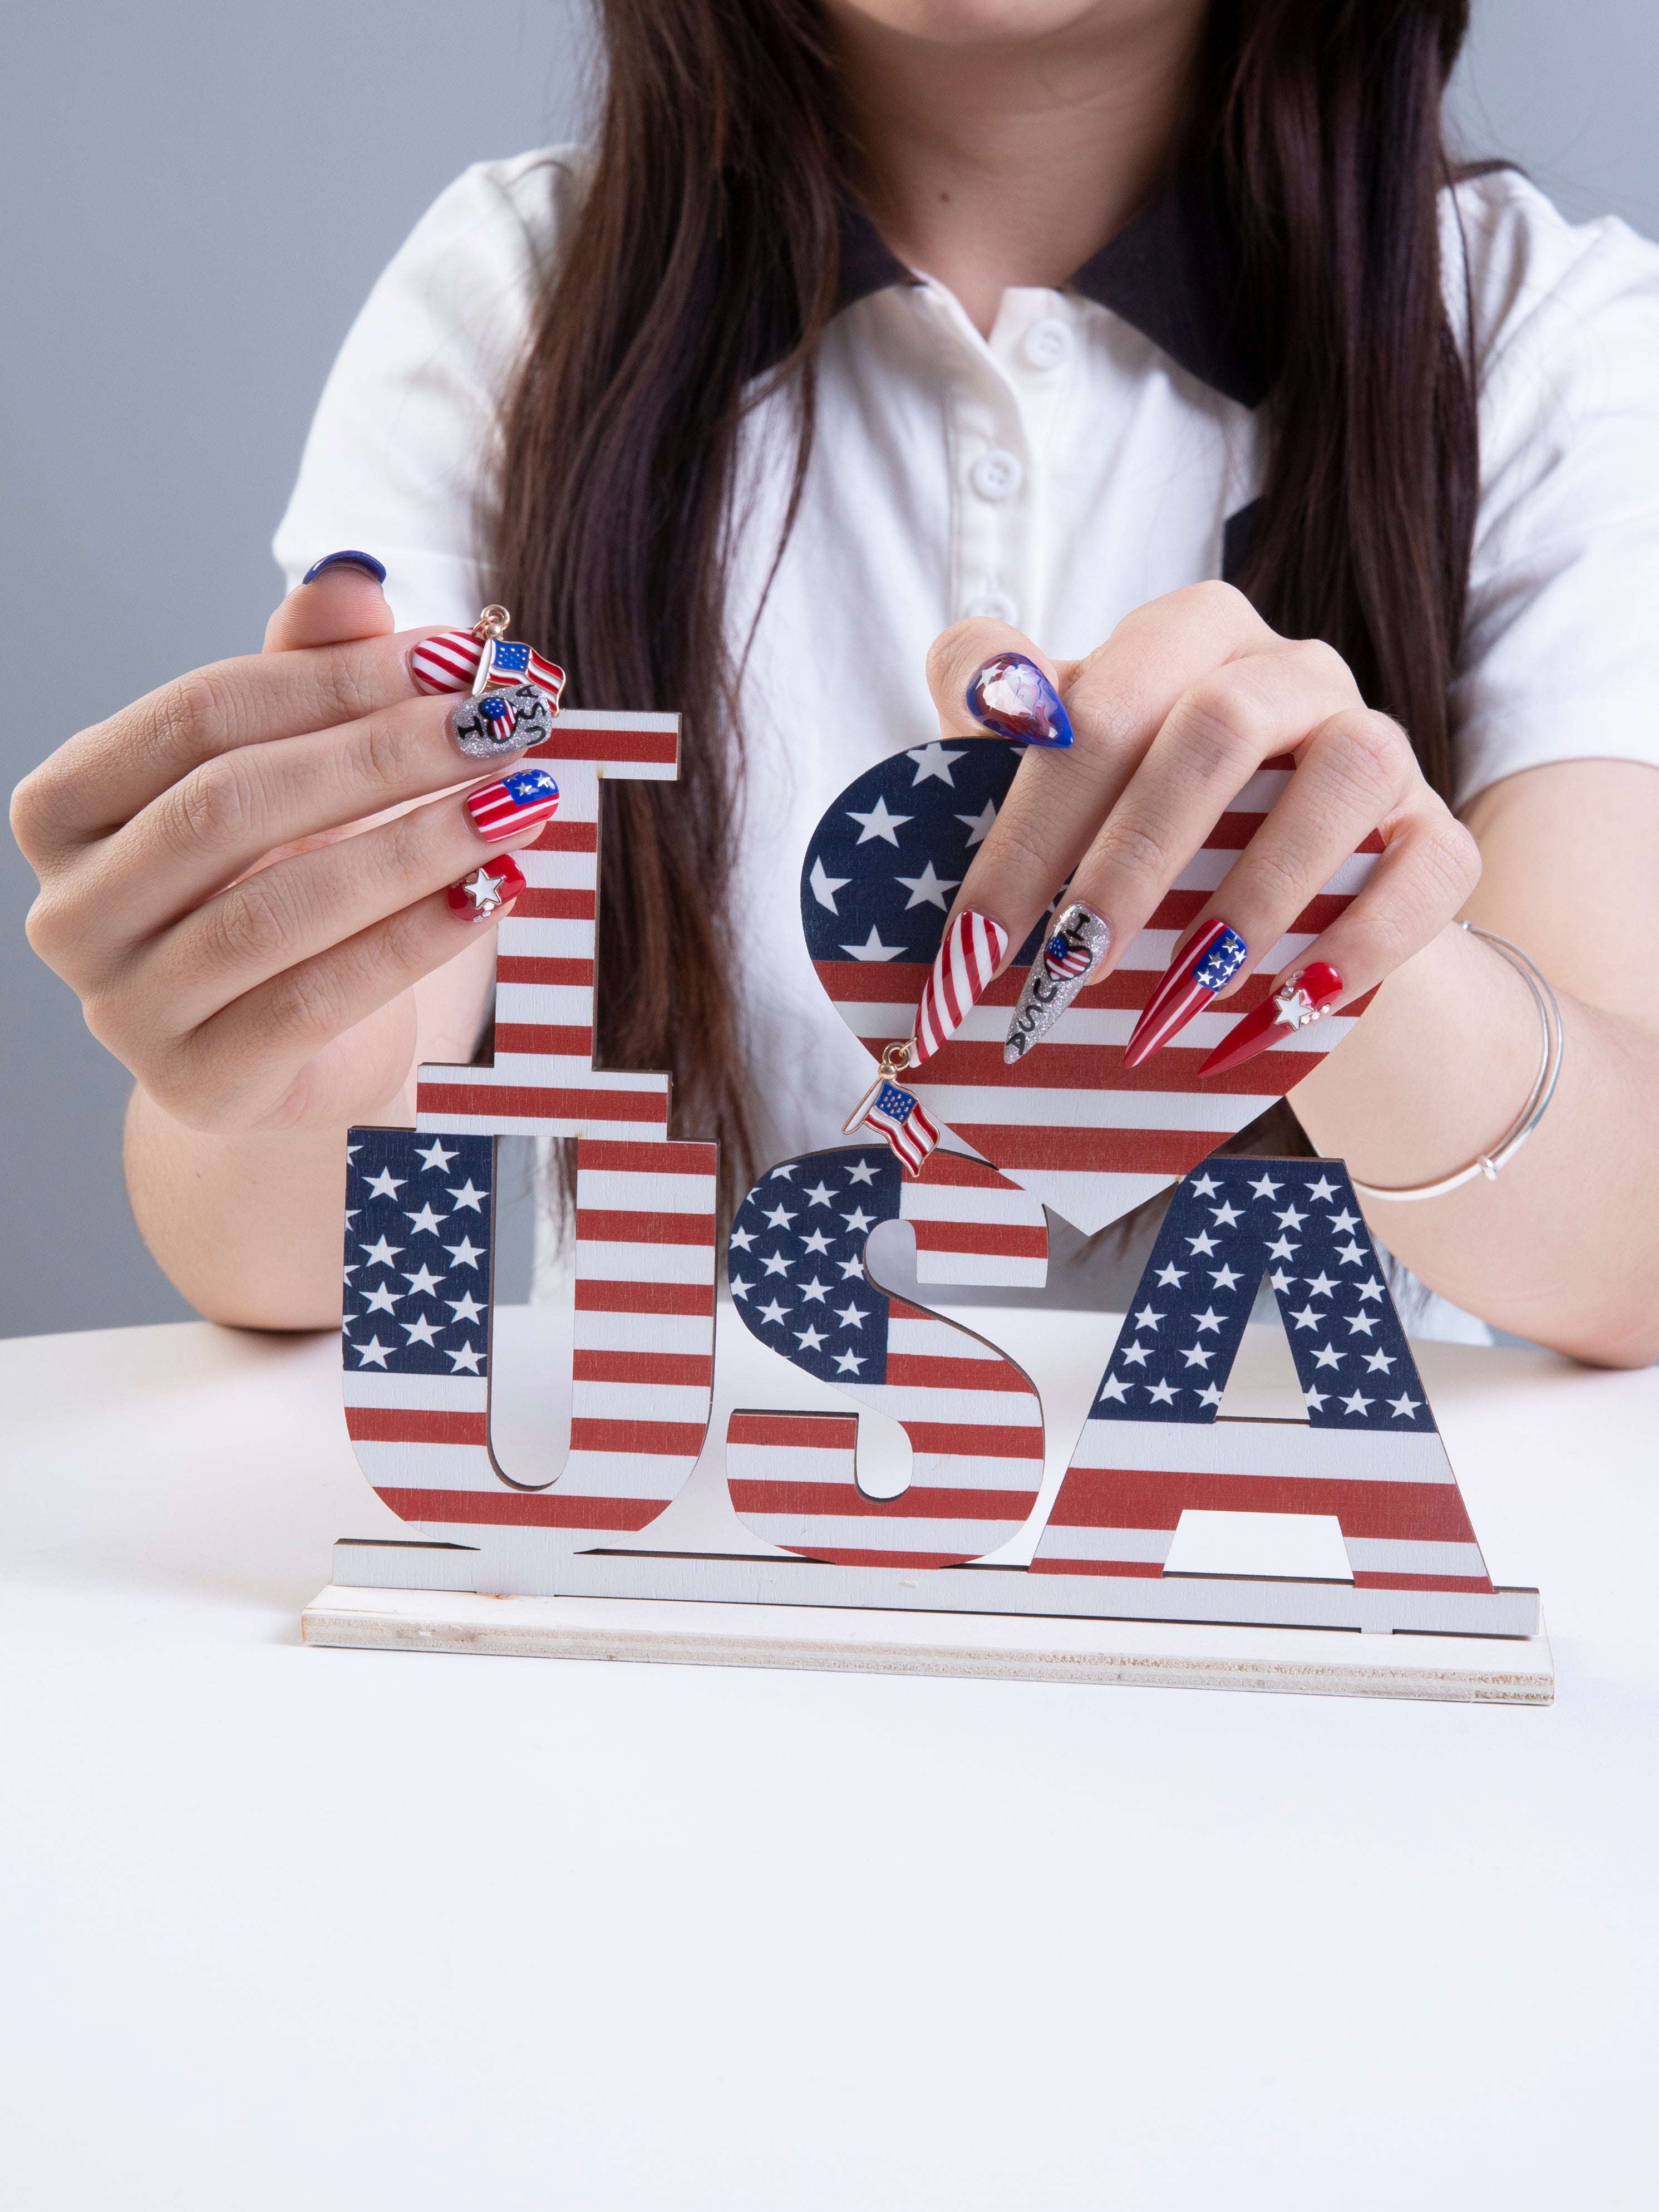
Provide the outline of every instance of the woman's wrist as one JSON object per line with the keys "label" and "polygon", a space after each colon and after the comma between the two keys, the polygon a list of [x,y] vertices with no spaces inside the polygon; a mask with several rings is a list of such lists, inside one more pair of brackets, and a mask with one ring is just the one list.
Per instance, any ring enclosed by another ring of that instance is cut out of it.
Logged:
{"label": "woman's wrist", "polygon": [[1321,1153],[1345,1158],[1355,1176],[1376,1186],[1413,1187],[1449,1176],[1487,1152],[1510,1130],[1537,1079],[1540,1023],[1535,1000],[1520,974],[1499,952],[1452,923],[1381,985],[1369,1010],[1344,1042],[1290,1096],[1291,1104]]}

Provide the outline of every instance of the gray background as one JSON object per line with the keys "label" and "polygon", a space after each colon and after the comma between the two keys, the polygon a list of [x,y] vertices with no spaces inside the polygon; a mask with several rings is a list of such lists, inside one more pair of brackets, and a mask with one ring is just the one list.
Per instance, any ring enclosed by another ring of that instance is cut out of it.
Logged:
{"label": "gray background", "polygon": [[[5,225],[0,255],[5,329],[0,610],[14,703],[3,737],[6,787],[66,736],[188,666],[256,647],[280,586],[267,550],[331,357],[374,276],[431,198],[467,163],[579,133],[588,71],[581,0],[290,0],[282,10],[159,0],[143,9],[57,0],[9,16],[0,126]],[[6,1265],[0,1268],[0,1334],[167,1320],[190,1311],[146,1255],[126,1210],[118,1154],[126,1074],[84,1031],[73,996],[28,952],[21,931],[33,878],[7,839],[0,846],[0,1127]],[[1455,93],[1464,150],[1515,157],[1575,220],[1608,210],[1659,236],[1659,144],[1652,124],[1652,88],[1659,80],[1659,9],[1646,0],[1477,0],[1475,38]]]}

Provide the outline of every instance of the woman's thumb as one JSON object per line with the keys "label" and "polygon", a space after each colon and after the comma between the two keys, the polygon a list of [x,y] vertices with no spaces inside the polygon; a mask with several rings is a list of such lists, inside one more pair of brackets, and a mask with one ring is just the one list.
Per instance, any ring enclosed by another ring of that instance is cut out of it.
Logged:
{"label": "woman's thumb", "polygon": [[382,590],[386,569],[373,556],[358,550],[342,550],[320,558],[273,614],[267,627],[263,650],[269,653],[349,642],[388,634],[394,629],[394,617]]}

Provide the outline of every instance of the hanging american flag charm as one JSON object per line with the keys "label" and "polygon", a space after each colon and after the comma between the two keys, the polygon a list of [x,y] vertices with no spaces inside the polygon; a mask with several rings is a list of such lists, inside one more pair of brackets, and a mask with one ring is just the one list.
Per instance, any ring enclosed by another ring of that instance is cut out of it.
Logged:
{"label": "hanging american flag charm", "polygon": [[882,1136],[908,1175],[917,1176],[939,1141],[939,1130],[914,1094],[894,1079],[911,1064],[914,1045],[908,1042],[887,1047],[881,1060],[879,1075],[844,1125],[842,1133],[850,1135],[865,1127]]}

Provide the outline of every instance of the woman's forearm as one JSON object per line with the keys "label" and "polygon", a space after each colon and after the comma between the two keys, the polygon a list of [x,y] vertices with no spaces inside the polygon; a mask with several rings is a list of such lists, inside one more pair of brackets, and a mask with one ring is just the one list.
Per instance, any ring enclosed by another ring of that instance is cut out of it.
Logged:
{"label": "woman's forearm", "polygon": [[[1598,1364],[1642,1365],[1659,1358],[1659,1152],[1651,1144],[1659,1088],[1659,1036],[1632,1017],[1561,995],[1565,1051],[1556,1097],[1533,1135],[1494,1182],[1478,1176],[1452,1194],[1420,1202],[1367,1202],[1368,1222],[1389,1249],[1432,1289],[1494,1324]],[[1517,1116],[1538,1070],[1540,1040],[1537,1008],[1521,978],[1482,941],[1452,927],[1389,978],[1348,1039],[1291,1096],[1291,1103],[1321,1152],[1346,1159],[1355,1177],[1381,1186],[1419,1185],[1453,1172],[1493,1147]]]}

